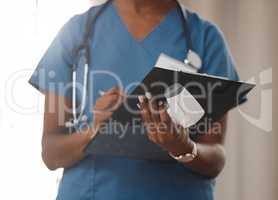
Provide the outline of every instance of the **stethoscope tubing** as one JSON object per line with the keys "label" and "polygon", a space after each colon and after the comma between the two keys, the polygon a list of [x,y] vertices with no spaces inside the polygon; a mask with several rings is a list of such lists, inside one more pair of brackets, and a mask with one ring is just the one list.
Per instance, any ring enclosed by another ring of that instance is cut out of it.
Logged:
{"label": "stethoscope tubing", "polygon": [[[77,114],[77,100],[76,96],[77,96],[76,92],[77,88],[77,70],[78,64],[73,68],[72,79],[72,111],[73,119],[68,122],[64,125],[68,128],[73,128],[77,126],[80,122],[84,122],[88,119],[84,114],[85,109],[86,105],[86,100],[88,81],[89,65],[91,60],[90,57],[90,48],[88,42],[97,19],[113,0],[108,0],[104,5],[100,7],[96,14],[94,15],[92,19],[89,17],[86,25],[86,29],[81,45],[77,48],[75,56],[78,57],[80,51],[83,49],[85,50],[85,60],[83,78],[83,84],[81,101],[80,108],[80,112],[81,113]],[[192,43],[189,29],[187,19],[182,9],[181,5],[179,5],[179,10],[183,23],[184,32],[186,40],[188,47],[188,53],[187,57],[184,61],[187,65],[193,69],[198,70],[200,69],[201,61],[200,57],[192,49]],[[191,59],[188,59],[190,54]]]}

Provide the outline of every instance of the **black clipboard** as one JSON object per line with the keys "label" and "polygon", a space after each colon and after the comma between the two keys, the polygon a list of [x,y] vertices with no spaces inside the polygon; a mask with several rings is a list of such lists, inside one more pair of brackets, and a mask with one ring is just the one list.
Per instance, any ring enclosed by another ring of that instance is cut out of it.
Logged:
{"label": "black clipboard", "polygon": [[[203,117],[198,123],[213,123],[219,119],[228,111],[245,102],[246,100],[246,96],[256,85],[244,82],[229,80],[225,78],[197,73],[177,71],[162,68],[154,67],[134,90],[131,94],[131,96],[135,96],[144,95],[147,89],[154,96],[161,96],[161,100],[165,100],[163,96],[165,92],[165,87],[153,86],[155,82],[161,82],[170,87],[174,84],[178,83],[186,88],[196,99],[205,111],[205,115]],[[107,122],[110,123],[122,124],[126,125],[125,132],[121,133],[121,131],[110,132],[100,131],[88,145],[85,150],[86,154],[90,155],[109,156],[120,156],[134,159],[138,159],[173,162],[175,161],[168,155],[168,153],[157,145],[151,142],[144,131],[134,131],[133,127],[137,125],[140,127],[141,123],[139,114],[130,113],[126,108],[126,106],[121,106]],[[209,109],[208,98],[199,98],[200,94],[200,88],[193,84],[193,82],[200,86],[208,93],[211,86],[216,86],[212,92],[212,105]],[[138,99],[133,97],[128,97],[125,103],[130,108],[133,110],[137,110]],[[145,86],[143,90],[142,84]],[[134,123],[135,120],[138,124]]]}

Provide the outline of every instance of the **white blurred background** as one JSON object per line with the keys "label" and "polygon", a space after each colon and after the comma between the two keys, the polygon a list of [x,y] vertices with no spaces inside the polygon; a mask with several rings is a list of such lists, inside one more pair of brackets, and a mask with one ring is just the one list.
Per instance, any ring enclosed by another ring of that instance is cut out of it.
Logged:
{"label": "white blurred background", "polygon": [[[230,115],[229,128],[227,142],[228,160],[226,168],[220,177],[217,184],[216,200],[236,200],[278,200],[278,148],[277,125],[275,121],[277,116],[272,105],[271,87],[275,88],[275,84],[270,81],[278,63],[277,58],[278,31],[277,24],[278,15],[277,11],[278,4],[277,0],[184,0],[185,4],[198,12],[203,16],[213,21],[219,25],[225,34],[237,62],[237,68],[244,81],[253,77],[258,84],[257,89],[250,95],[249,102],[240,109],[232,111]],[[56,194],[61,170],[56,172],[49,172],[43,164],[40,155],[41,149],[40,144],[42,128],[43,97],[26,83],[28,78],[47,47],[61,26],[73,15],[84,11],[89,8],[90,4],[89,0],[36,0],[15,1],[1,0],[0,5],[0,23],[1,27],[0,48],[1,67],[0,78],[0,164],[0,199],[6,200],[23,199],[36,199],[45,200],[54,199]],[[272,127],[272,109],[274,122]]]}

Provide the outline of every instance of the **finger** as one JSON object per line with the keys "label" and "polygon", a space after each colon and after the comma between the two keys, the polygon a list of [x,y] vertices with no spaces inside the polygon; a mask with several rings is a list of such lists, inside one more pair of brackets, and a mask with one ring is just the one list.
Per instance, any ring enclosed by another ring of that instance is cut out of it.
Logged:
{"label": "finger", "polygon": [[144,125],[147,130],[147,132],[149,139],[154,140],[152,139],[156,138],[156,127],[154,127],[154,123],[150,122],[150,120],[147,115],[142,112],[140,112],[142,119],[144,123]]}
{"label": "finger", "polygon": [[187,129],[186,129],[179,125],[177,125],[176,130],[176,135],[179,140],[185,142],[187,140],[188,134]]}
{"label": "finger", "polygon": [[138,108],[140,109],[140,113],[142,118],[144,122],[144,124],[147,130],[147,135],[149,139],[155,143],[157,143],[158,139],[157,134],[156,124],[153,122],[149,108],[148,103],[148,101],[146,97],[144,96],[139,96],[138,99],[139,99],[139,103]]}
{"label": "finger", "polygon": [[104,95],[116,94],[119,93],[119,89],[120,90],[118,86],[115,86],[111,88],[111,89],[104,93]]}
{"label": "finger", "polygon": [[151,115],[149,110],[148,103],[148,102],[145,96],[141,95],[143,96],[140,96],[138,97],[140,110],[141,115],[145,123],[151,123],[152,121]]}
{"label": "finger", "polygon": [[124,101],[125,101],[127,97],[127,93],[123,90],[120,89],[116,87],[116,89],[111,89],[113,90],[109,91],[105,94],[106,96],[117,95],[117,103],[116,101],[117,107],[119,103],[120,104]]}
{"label": "finger", "polygon": [[115,105],[118,100],[118,95],[117,95],[113,94],[115,95],[103,96],[99,99],[98,99],[94,108],[95,110],[100,111],[108,111],[113,110],[113,106]]}
{"label": "finger", "polygon": [[170,116],[169,115],[167,111],[168,107],[167,103],[160,101],[159,104],[159,110],[161,122],[159,125],[161,132],[166,134],[160,134],[160,137],[170,137],[170,138],[174,135],[168,135],[174,133],[175,133],[174,128],[175,128]]}
{"label": "finger", "polygon": [[126,92],[125,91],[120,89],[118,92],[118,95],[124,98],[126,98],[128,96]]}
{"label": "finger", "polygon": [[118,87],[119,86],[114,86],[113,88],[103,94],[106,95],[110,95],[117,94],[118,96],[127,97],[127,93],[123,90]]}
{"label": "finger", "polygon": [[153,97],[152,97],[151,93],[146,93],[146,96],[148,100],[148,106],[150,111],[151,117],[154,122],[154,123],[158,124],[160,122],[160,118],[158,105],[155,98]]}
{"label": "finger", "polygon": [[167,103],[165,103],[161,101],[159,103],[159,111],[161,123],[162,122],[170,123],[172,121],[167,111],[168,107]]}
{"label": "finger", "polygon": [[118,97],[118,100],[117,98],[116,103],[115,101],[111,108],[111,111],[115,111],[116,110],[122,105],[125,100],[125,98],[123,97]]}
{"label": "finger", "polygon": [[112,95],[108,95],[103,97],[103,106],[104,104],[103,110],[107,110],[107,111],[111,109],[113,109],[114,105],[119,101],[119,99],[118,95],[114,94]]}
{"label": "finger", "polygon": [[118,109],[123,103],[125,101],[125,97],[121,96],[117,96],[115,100],[111,102],[110,106],[109,110],[110,108],[110,111],[114,111]]}

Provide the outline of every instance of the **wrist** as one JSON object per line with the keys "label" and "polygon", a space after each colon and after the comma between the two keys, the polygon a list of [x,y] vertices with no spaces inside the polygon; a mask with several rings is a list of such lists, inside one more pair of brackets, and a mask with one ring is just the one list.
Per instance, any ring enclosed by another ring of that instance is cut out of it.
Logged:
{"label": "wrist", "polygon": [[187,163],[191,162],[198,156],[198,152],[197,145],[195,142],[192,142],[193,146],[192,152],[190,153],[186,153],[178,155],[177,156],[173,155],[170,152],[169,154],[172,158],[179,162],[183,163]]}
{"label": "wrist", "polygon": [[187,140],[183,140],[178,142],[175,146],[175,147],[169,150],[169,154],[174,155],[172,156],[177,156],[184,155],[190,153],[192,153],[194,147],[194,143],[189,137]]}
{"label": "wrist", "polygon": [[99,125],[97,123],[93,122],[90,127],[89,125],[88,127],[81,130],[80,133],[85,136],[86,141],[87,143],[91,141],[96,135],[99,129]]}

